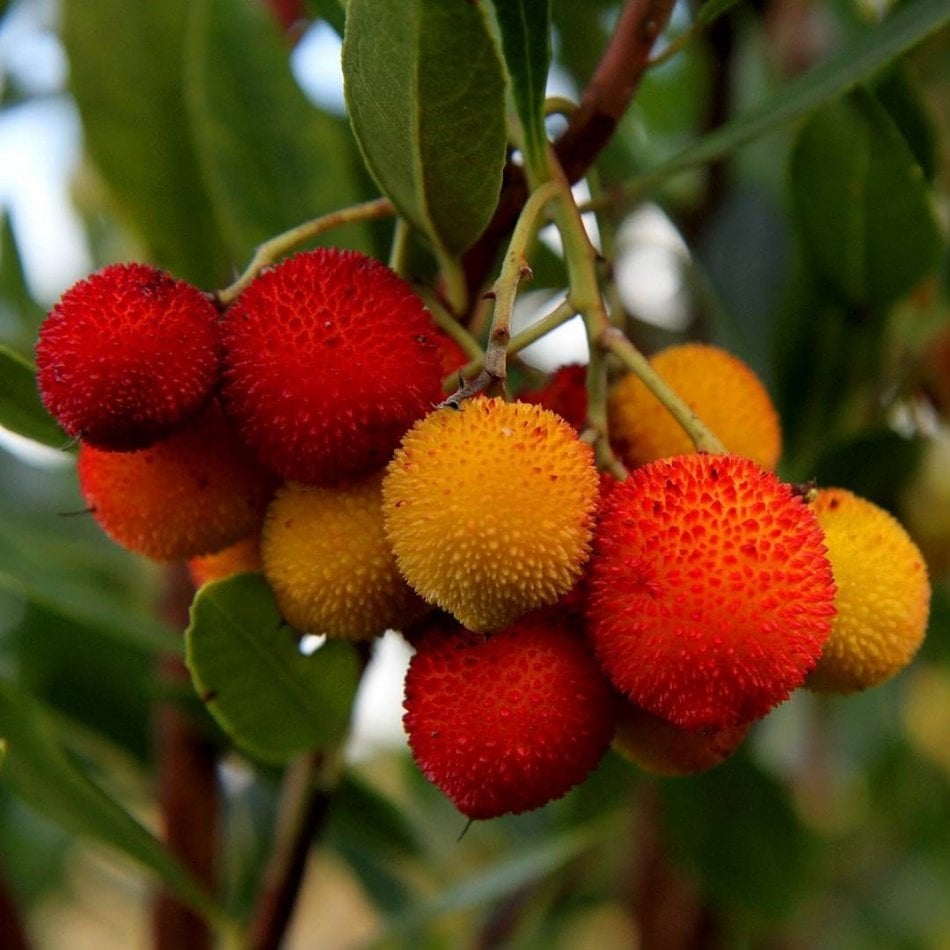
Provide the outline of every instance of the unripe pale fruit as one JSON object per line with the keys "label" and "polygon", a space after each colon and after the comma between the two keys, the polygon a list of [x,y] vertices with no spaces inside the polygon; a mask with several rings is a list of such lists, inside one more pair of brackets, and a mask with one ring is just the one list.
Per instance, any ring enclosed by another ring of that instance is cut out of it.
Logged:
{"label": "unripe pale fruit", "polygon": [[419,641],[406,676],[404,723],[415,760],[425,776],[442,790],[463,814],[478,820],[531,810],[565,794],[594,768],[608,748],[614,725],[615,697],[580,635],[547,613],[529,615],[495,634],[483,635],[458,628],[450,633],[436,628]]}
{"label": "unripe pale fruit", "polygon": [[168,434],[203,408],[219,378],[220,365],[216,326],[218,314],[211,300],[194,287],[148,265],[132,263],[111,265],[69,288],[41,326],[36,351],[39,390],[46,407],[69,435],[102,449],[124,451],[146,447]]}
{"label": "unripe pale fruit", "polygon": [[257,531],[247,537],[215,553],[195,557],[188,560],[188,568],[193,584],[197,587],[214,580],[225,578],[237,573],[257,571],[261,570],[260,548],[260,537]]}
{"label": "unripe pale fruit", "polygon": [[100,526],[114,541],[132,551],[160,561],[180,560],[218,551],[258,530],[274,486],[273,477],[259,466],[240,443],[215,403],[204,413],[169,437],[146,449],[133,452],[107,452],[82,444],[78,455],[78,475],[81,490]]}
{"label": "unripe pale fruit", "polygon": [[281,487],[267,511],[262,538],[262,558],[266,577],[274,591],[280,611],[289,624],[303,631],[342,638],[367,639],[382,634],[387,628],[400,628],[422,614],[427,608],[402,579],[384,535],[381,490],[381,472],[360,481],[332,487],[310,486],[288,483]]}
{"label": "unripe pale fruit", "polygon": [[407,283],[382,264],[357,252],[320,248],[289,259],[262,273],[237,299],[222,322],[225,362],[224,404],[245,440],[265,465],[284,478],[303,483],[332,484],[366,475],[384,465],[407,428],[441,400],[442,352],[431,317]]}
{"label": "unripe pale fruit", "polygon": [[816,662],[829,633],[834,612],[834,585],[821,531],[814,514],[791,488],[754,462],[745,458],[694,454],[660,460],[641,467],[607,494],[601,509],[588,576],[588,632],[609,678],[628,699],[684,728],[718,730],[761,717],[800,686]]}
{"label": "unripe pale fruit", "polygon": [[[650,358],[650,364],[662,378],[696,413],[732,454],[750,458],[766,468],[775,468],[781,452],[781,434],[778,416],[766,389],[748,366],[731,354],[717,347],[695,343],[668,347]],[[691,440],[669,412],[634,374],[627,374],[612,389],[609,400],[609,417],[611,442],[626,465],[632,468],[654,460],[695,451]]]}
{"label": "unripe pale fruit", "polygon": [[386,532],[402,573],[419,595],[449,612],[471,630],[500,628],[531,609],[553,603],[577,582],[587,559],[598,490],[598,477],[590,449],[562,418],[537,406],[478,398],[464,402],[460,410],[440,409],[425,417],[407,434],[389,466],[383,485]]}
{"label": "unripe pale fruit", "polygon": [[807,687],[820,692],[849,693],[862,690],[888,680],[910,662],[924,638],[929,614],[930,588],[926,565],[920,551],[897,521],[890,514],[869,501],[841,488],[820,489],[813,507],[824,534],[837,588],[836,616],[830,637],[815,668],[807,680]]}
{"label": "unripe pale fruit", "polygon": [[624,702],[620,707],[612,748],[644,771],[667,777],[691,775],[706,771],[722,763],[734,753],[741,744],[749,730],[748,723],[717,730],[687,730],[647,711],[634,703]]}

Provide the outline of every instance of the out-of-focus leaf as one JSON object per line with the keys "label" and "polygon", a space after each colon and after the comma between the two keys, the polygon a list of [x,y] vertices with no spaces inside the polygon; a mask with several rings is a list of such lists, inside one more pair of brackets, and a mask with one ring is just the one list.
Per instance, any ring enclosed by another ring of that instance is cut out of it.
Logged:
{"label": "out-of-focus leaf", "polygon": [[[309,103],[290,73],[287,44],[275,21],[258,0],[195,0],[189,8],[186,38],[185,97],[197,155],[219,230],[233,262],[243,265],[261,242],[308,219],[354,203],[361,198],[353,171],[361,162],[346,121],[320,112]],[[369,251],[366,227],[354,226],[334,231],[327,240]]]}
{"label": "out-of-focus leaf", "polygon": [[664,781],[660,787],[665,834],[674,852],[699,875],[702,887],[723,904],[748,911],[761,918],[774,919],[788,915],[805,892],[815,853],[814,843],[797,818],[782,787],[740,754],[721,766],[699,776]]}
{"label": "out-of-focus leaf", "polygon": [[512,89],[512,93],[524,133],[524,149],[527,167],[537,181],[548,178],[547,138],[544,120],[544,106],[546,83],[551,57],[551,19],[550,0],[501,0],[494,5],[501,35],[502,49]]}
{"label": "out-of-focus leaf", "polygon": [[6,347],[0,345],[0,425],[17,434],[54,448],[63,448],[70,440],[55,423],[43,407],[37,388],[34,367],[25,359]]}
{"label": "out-of-focus leaf", "polygon": [[868,30],[824,62],[783,86],[759,105],[650,169],[632,184],[632,190],[638,193],[648,191],[677,172],[712,162],[732,152],[742,145],[781,127],[836,99],[945,25],[950,19],[950,9],[944,0],[913,0],[897,8],[881,25]]}
{"label": "out-of-focus leaf", "polygon": [[309,657],[300,653],[296,632],[283,623],[269,586],[260,574],[241,574],[202,586],[191,608],[191,622],[186,632],[186,660],[196,690],[222,729],[242,748],[265,762],[283,763],[306,751],[318,750],[339,739],[345,731],[359,675],[358,658],[351,642],[330,641]]}
{"label": "out-of-focus leaf", "polygon": [[326,831],[329,840],[345,842],[348,846],[392,856],[400,855],[417,856],[421,853],[421,846],[413,826],[391,800],[353,772],[348,772],[337,787]]}
{"label": "out-of-focus leaf", "polygon": [[432,899],[416,904],[403,915],[394,919],[381,937],[383,944],[397,937],[403,937],[442,915],[479,906],[504,897],[561,869],[571,861],[608,839],[613,826],[610,822],[598,821],[573,827],[537,843],[519,847],[516,854],[510,854],[494,864],[448,887]]}
{"label": "out-of-focus leaf", "polygon": [[381,4],[365,0],[349,0],[343,52],[343,64],[346,98],[351,121],[368,167],[381,188],[413,226],[426,235],[437,249],[452,257],[474,242],[490,219],[498,199],[506,144],[503,68],[478,5],[450,0],[409,0],[400,4]]}
{"label": "out-of-focus leaf", "polygon": [[324,20],[342,37],[344,33],[345,21],[345,3],[341,0],[305,0],[305,5],[313,16]]}
{"label": "out-of-focus leaf", "polygon": [[210,919],[223,924],[224,916],[213,900],[152,835],[69,760],[50,720],[38,702],[6,681],[0,679],[0,727],[9,745],[2,781],[38,812],[75,834],[90,837],[121,852],[156,875],[183,900]]}
{"label": "out-of-focus leaf", "polygon": [[344,841],[335,842],[336,849],[353,871],[375,906],[385,915],[394,916],[404,912],[412,903],[413,895],[398,872],[399,868],[393,866],[392,862],[370,851],[357,848]]}
{"label": "out-of-focus leaf", "polygon": [[33,299],[26,282],[21,258],[13,229],[8,216],[4,215],[0,235],[0,340],[5,340],[22,352],[32,347],[39,326],[45,315],[44,309]]}
{"label": "out-of-focus leaf", "polygon": [[5,739],[0,738],[0,769],[2,769],[6,757],[7,751],[7,743]]}
{"label": "out-of-focus leaf", "polygon": [[[191,0],[171,0],[137,5],[133,12],[125,0],[65,0],[63,12],[63,37],[69,58],[71,87],[82,115],[86,146],[133,230],[143,238],[156,261],[181,277],[203,286],[220,286],[232,271],[217,232],[217,224],[190,137],[182,67],[184,32]],[[249,85],[258,80],[247,76]]]}
{"label": "out-of-focus leaf", "polygon": [[[150,744],[150,708],[154,670],[154,656],[101,630],[29,602],[14,636],[19,683],[52,709],[108,738],[141,760],[147,757]],[[175,645],[178,639],[169,637],[169,645]]]}
{"label": "out-of-focus leaf", "polygon": [[734,7],[739,4],[742,0],[708,0],[699,7],[696,16],[696,21],[703,26],[707,26],[727,13]]}
{"label": "out-of-focus leaf", "polygon": [[860,306],[883,309],[914,286],[937,263],[943,240],[923,175],[908,146],[883,108],[867,92],[858,92],[817,112],[802,130],[792,154],[791,177],[795,215],[805,246],[822,278],[846,300]]}
{"label": "out-of-focus leaf", "polygon": [[938,146],[937,136],[933,121],[923,100],[919,86],[910,73],[905,63],[898,62],[874,83],[873,92],[886,110],[910,148],[927,181],[932,181],[936,173]]}
{"label": "out-of-focus leaf", "polygon": [[818,458],[814,475],[820,487],[844,487],[893,512],[897,511],[901,492],[915,472],[927,443],[925,439],[904,437],[889,429],[881,428],[861,434],[830,446]]}

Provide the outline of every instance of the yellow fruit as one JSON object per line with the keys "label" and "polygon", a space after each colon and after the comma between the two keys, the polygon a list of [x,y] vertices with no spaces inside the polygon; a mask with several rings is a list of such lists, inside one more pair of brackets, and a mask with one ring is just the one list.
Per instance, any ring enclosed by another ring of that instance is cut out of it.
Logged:
{"label": "yellow fruit", "polygon": [[534,405],[479,398],[466,401],[458,411],[447,408],[434,411],[410,429],[389,466],[383,485],[386,531],[403,575],[422,597],[454,615],[469,630],[480,631],[503,627],[531,609],[553,603],[577,582],[588,556],[599,482],[590,447],[579,441],[573,428],[553,412]]}
{"label": "yellow fruit", "polygon": [[929,613],[930,587],[923,556],[900,524],[886,511],[842,488],[821,489],[813,507],[824,534],[837,590],[835,602],[837,613],[830,635],[817,665],[805,685],[818,692],[848,693],[866,689],[890,678],[910,662],[924,638]]}
{"label": "yellow fruit", "polygon": [[[666,383],[682,397],[732,454],[750,458],[766,468],[774,469],[781,452],[781,432],[778,416],[766,389],[749,367],[727,351],[710,345],[690,343],[670,347],[654,355],[649,362]],[[693,443],[672,416],[635,375],[629,373],[619,381],[610,394],[609,405],[610,437],[624,463],[633,468],[654,460],[694,452]]]}
{"label": "yellow fruit", "polygon": [[651,713],[632,702],[624,702],[620,709],[613,744],[615,750],[641,769],[662,776],[683,776],[703,772],[720,764],[732,755],[743,741],[750,728],[749,723],[712,730],[687,730]]}
{"label": "yellow fruit", "polygon": [[283,618],[298,630],[340,638],[369,639],[393,627],[397,628],[421,615],[425,607],[401,578],[384,536],[380,486],[383,473],[377,473],[360,481],[332,487],[305,486],[295,483],[284,483],[266,512],[261,544],[264,574],[273,589]]}

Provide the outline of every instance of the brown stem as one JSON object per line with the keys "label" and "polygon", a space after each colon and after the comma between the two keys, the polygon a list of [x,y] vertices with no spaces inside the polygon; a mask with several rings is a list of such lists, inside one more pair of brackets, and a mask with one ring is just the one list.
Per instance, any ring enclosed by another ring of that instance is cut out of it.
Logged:
{"label": "brown stem", "polygon": [[[582,97],[579,107],[571,115],[566,129],[554,146],[558,162],[572,183],[582,177],[612,136],[620,119],[626,111],[647,68],[652,47],[669,20],[675,0],[628,0],[597,68]],[[492,220],[479,240],[464,254],[463,261],[471,299],[476,298],[494,264],[500,246],[514,225],[528,195],[523,171],[509,162],[506,168],[499,202]]]}
{"label": "brown stem", "polygon": [[5,880],[0,876],[0,946],[6,950],[29,950],[30,944],[21,920],[20,910],[13,896],[9,891]]}
{"label": "brown stem", "polygon": [[[209,742],[173,701],[163,700],[156,704],[154,715],[156,754],[158,765],[158,794],[164,826],[164,839],[169,849],[209,892],[214,892],[219,798],[214,750]],[[213,944],[211,932],[204,919],[165,889],[157,895],[153,909],[154,946],[160,950],[210,950]],[[169,568],[161,614],[169,623],[183,630],[188,623],[188,608],[193,592],[185,567],[181,565]],[[180,657],[168,655],[159,660],[158,676],[166,691],[172,693],[191,681]]]}

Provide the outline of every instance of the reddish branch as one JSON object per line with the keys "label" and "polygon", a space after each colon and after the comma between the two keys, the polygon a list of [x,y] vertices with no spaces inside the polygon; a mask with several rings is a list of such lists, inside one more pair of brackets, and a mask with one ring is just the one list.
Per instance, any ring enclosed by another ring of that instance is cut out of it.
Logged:
{"label": "reddish branch", "polygon": [[[210,893],[214,893],[219,800],[214,749],[188,716],[172,701],[160,701],[156,706],[154,717],[156,754],[158,765],[158,794],[164,825],[164,837],[169,849]],[[212,935],[203,918],[168,892],[163,890],[157,897],[153,909],[154,946],[159,950],[210,950],[213,944]],[[183,566],[170,568],[162,614],[176,628],[183,630],[188,623],[188,607],[194,590]],[[158,677],[168,693],[174,693],[191,684],[186,668],[178,656],[167,656],[160,659]]]}
{"label": "reddish branch", "polygon": [[[568,179],[573,183],[583,176],[612,137],[646,71],[654,44],[669,20],[676,0],[628,0],[621,13],[616,28],[595,72],[585,90],[578,108],[570,117],[567,128],[554,145],[556,156]],[[463,257],[469,290],[474,300],[493,267],[501,243],[510,232],[527,197],[527,188],[522,170],[510,163],[506,166],[498,207],[485,232]]]}
{"label": "reddish branch", "polygon": [[21,921],[19,909],[4,880],[0,877],[0,946],[6,950],[29,950],[29,944]]}

